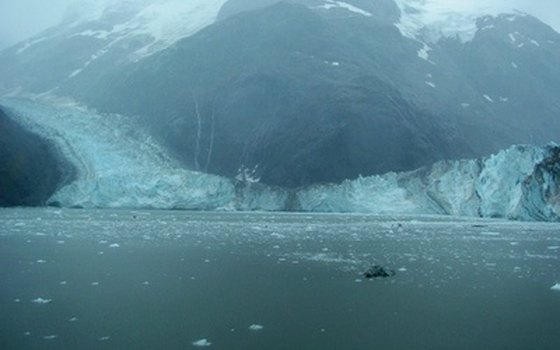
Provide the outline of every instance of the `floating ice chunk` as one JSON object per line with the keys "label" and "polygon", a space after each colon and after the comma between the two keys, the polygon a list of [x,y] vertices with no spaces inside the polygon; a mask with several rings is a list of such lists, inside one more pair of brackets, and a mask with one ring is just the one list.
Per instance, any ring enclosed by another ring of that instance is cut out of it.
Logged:
{"label": "floating ice chunk", "polygon": [[145,281],[141,284],[145,285],[149,285],[151,283],[149,281]]}
{"label": "floating ice chunk", "polygon": [[36,261],[36,262],[40,264],[44,264],[48,261],[41,259],[40,259]]}
{"label": "floating ice chunk", "polygon": [[400,272],[406,272],[407,270],[407,268],[403,267],[402,267],[397,270]]}
{"label": "floating ice chunk", "polygon": [[48,335],[43,337],[43,339],[48,340],[53,340],[57,338],[58,338],[58,336],[53,334],[54,335]]}
{"label": "floating ice chunk", "polygon": [[91,285],[94,286],[98,286],[99,284],[99,282],[92,282]]}
{"label": "floating ice chunk", "polygon": [[433,88],[436,88],[436,85],[432,82],[426,81],[425,84]]}
{"label": "floating ice chunk", "polygon": [[359,283],[363,282],[363,280],[361,279],[355,279],[354,282]]}
{"label": "floating ice chunk", "polygon": [[560,283],[556,283],[555,285],[551,287],[551,290],[556,291],[560,291]]}
{"label": "floating ice chunk", "polygon": [[468,103],[461,103],[461,107],[466,108],[470,107],[470,104]]}
{"label": "floating ice chunk", "polygon": [[500,101],[504,103],[509,101],[509,98],[507,97],[500,96]]}
{"label": "floating ice chunk", "polygon": [[492,103],[494,103],[494,101],[489,95],[485,94],[482,96],[488,101]]}
{"label": "floating ice chunk", "polygon": [[24,333],[25,336],[30,336],[31,334],[31,332],[27,331],[25,332]]}
{"label": "floating ice chunk", "polygon": [[15,303],[20,303],[21,301],[21,299],[17,298],[15,299],[14,300]]}
{"label": "floating ice chunk", "polygon": [[41,297],[39,297],[30,301],[35,304],[47,304],[52,303],[53,300],[51,299],[45,299]]}
{"label": "floating ice chunk", "polygon": [[549,250],[556,250],[560,249],[560,246],[550,246],[546,248]]}
{"label": "floating ice chunk", "polygon": [[502,235],[498,232],[492,232],[484,231],[479,233],[481,234],[479,235],[490,236],[498,236]]}
{"label": "floating ice chunk", "polygon": [[110,340],[110,336],[101,336],[103,337],[99,337],[98,340],[101,341],[106,341]]}
{"label": "floating ice chunk", "polygon": [[260,330],[264,329],[264,326],[256,324],[253,324],[248,327],[248,329],[252,331],[260,331]]}
{"label": "floating ice chunk", "polygon": [[114,243],[108,246],[111,248],[118,248],[121,246],[117,243]]}
{"label": "floating ice chunk", "polygon": [[213,344],[206,339],[201,339],[192,343],[193,346],[200,347],[207,347],[212,345]]}
{"label": "floating ice chunk", "polygon": [[519,68],[518,67],[518,66],[515,62],[511,62],[512,67],[515,69]]}
{"label": "floating ice chunk", "polygon": [[535,40],[531,39],[530,42],[534,45],[538,47],[540,47],[540,43]]}
{"label": "floating ice chunk", "polygon": [[76,322],[78,321],[78,318],[76,317],[71,317],[68,321],[69,322],[73,322],[71,323]]}

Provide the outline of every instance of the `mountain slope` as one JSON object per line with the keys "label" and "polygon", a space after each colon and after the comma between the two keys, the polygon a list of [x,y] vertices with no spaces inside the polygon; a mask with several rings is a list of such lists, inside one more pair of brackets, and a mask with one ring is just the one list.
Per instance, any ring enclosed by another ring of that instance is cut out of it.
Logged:
{"label": "mountain slope", "polygon": [[483,156],[518,143],[541,144],[558,140],[560,133],[560,67],[560,35],[535,18],[519,13],[485,16],[483,11],[461,15],[433,9],[437,1],[385,0],[298,0],[277,4],[273,0],[149,1],[120,3],[86,19],[70,16],[64,23],[27,42],[0,53],[0,93],[16,95],[37,94],[67,96],[101,111],[136,116],[178,161],[188,169],[232,177],[248,173],[268,184],[290,187],[348,179],[391,171],[411,170],[438,160]]}

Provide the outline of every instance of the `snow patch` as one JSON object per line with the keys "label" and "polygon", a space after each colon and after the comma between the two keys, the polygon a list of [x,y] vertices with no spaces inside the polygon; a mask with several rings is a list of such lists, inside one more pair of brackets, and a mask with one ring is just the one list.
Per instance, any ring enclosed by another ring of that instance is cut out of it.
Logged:
{"label": "snow patch", "polygon": [[[403,35],[412,39],[435,43],[442,38],[456,38],[463,42],[471,41],[479,30],[487,30],[494,27],[492,25],[486,24],[478,28],[477,23],[477,19],[484,17],[491,18],[507,12],[514,12],[510,5],[505,2],[482,6],[470,1],[424,0],[395,0],[401,12],[400,21],[395,24]],[[507,15],[514,19],[522,15],[521,13],[512,13]]]}
{"label": "snow patch", "polygon": [[319,6],[318,8],[326,9],[327,10],[335,8],[339,8],[344,9],[353,13],[368,17],[370,17],[373,15],[371,13],[345,2],[332,0],[326,0],[325,4]]}

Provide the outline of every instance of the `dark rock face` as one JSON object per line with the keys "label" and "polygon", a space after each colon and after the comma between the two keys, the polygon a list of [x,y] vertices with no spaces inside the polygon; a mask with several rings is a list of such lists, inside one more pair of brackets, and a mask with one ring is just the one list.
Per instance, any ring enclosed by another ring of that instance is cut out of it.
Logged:
{"label": "dark rock face", "polygon": [[55,150],[46,142],[35,135],[27,131],[10,119],[0,107],[0,207],[19,206],[39,206],[44,205],[49,197],[61,186],[73,177],[73,170],[68,164],[64,164],[57,155]]}
{"label": "dark rock face", "polygon": [[[468,154],[469,147],[464,139],[442,124],[439,117],[408,102],[388,80],[380,77],[391,73],[378,60],[385,62],[403,46],[415,56],[415,47],[402,37],[394,26],[364,18],[352,18],[342,25],[323,18],[305,6],[280,3],[264,9],[236,16],[215,25],[165,51],[125,70],[119,79],[112,78],[91,90],[98,94],[81,97],[99,109],[141,116],[189,168],[234,177],[241,168],[258,169],[256,175],[267,184],[294,187],[320,182],[334,182],[363,175],[412,169],[443,158],[453,158]],[[370,31],[375,36],[363,42],[362,36],[355,36],[357,29]]]}

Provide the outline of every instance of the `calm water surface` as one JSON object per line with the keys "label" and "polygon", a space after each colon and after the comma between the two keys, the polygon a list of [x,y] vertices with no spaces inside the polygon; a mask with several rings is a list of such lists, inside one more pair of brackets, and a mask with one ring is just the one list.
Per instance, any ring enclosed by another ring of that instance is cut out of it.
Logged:
{"label": "calm water surface", "polygon": [[[351,215],[269,214],[140,211],[23,209],[0,210],[0,349],[8,349],[229,349],[258,350],[289,349],[490,349],[560,349],[560,291],[551,289],[560,279],[560,225],[473,220],[436,217],[390,217]],[[381,264],[396,271],[395,277],[365,281],[360,274],[373,264]]]}

